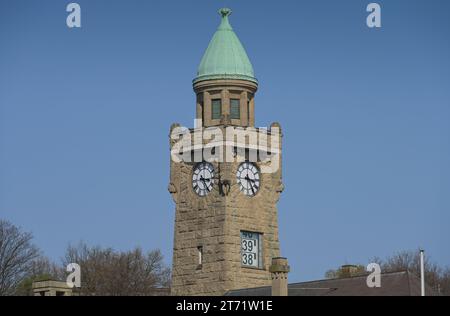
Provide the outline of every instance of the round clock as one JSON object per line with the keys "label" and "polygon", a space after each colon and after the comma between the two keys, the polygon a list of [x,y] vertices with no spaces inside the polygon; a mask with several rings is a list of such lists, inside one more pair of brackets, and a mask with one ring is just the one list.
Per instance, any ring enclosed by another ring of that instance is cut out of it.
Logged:
{"label": "round clock", "polygon": [[213,186],[214,182],[214,168],[212,164],[205,162],[203,162],[198,164],[194,167],[192,179],[192,183],[193,189],[199,196],[205,196],[212,191]]}
{"label": "round clock", "polygon": [[237,179],[237,183],[238,183],[240,187],[240,191],[249,196],[254,196],[258,191],[260,187],[260,174],[258,168],[254,164],[247,162],[243,162],[239,167],[236,174]]}

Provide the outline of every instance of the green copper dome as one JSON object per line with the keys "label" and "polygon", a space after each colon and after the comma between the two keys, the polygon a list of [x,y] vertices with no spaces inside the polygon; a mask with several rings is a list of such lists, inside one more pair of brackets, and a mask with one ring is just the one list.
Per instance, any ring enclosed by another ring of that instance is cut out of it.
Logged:
{"label": "green copper dome", "polygon": [[245,50],[240,41],[234,32],[228,20],[228,16],[231,14],[231,10],[227,8],[218,10],[222,17],[221,23],[210,42],[202,59],[194,83],[205,80],[220,79],[238,79],[251,81],[257,83],[252,65],[247,55]]}

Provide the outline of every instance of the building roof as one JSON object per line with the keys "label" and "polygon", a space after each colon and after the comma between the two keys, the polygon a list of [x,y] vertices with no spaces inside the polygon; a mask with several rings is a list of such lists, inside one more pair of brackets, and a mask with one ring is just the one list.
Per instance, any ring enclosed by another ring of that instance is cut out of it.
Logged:
{"label": "building roof", "polygon": [[246,80],[257,83],[252,65],[243,46],[230,25],[228,18],[232,11],[227,8],[223,8],[218,11],[222,18],[219,26],[212,38],[204,54],[198,69],[197,76],[194,80],[194,83],[206,80],[221,79],[235,79]]}
{"label": "building roof", "polygon": [[[329,279],[288,284],[288,295],[291,296],[420,296],[421,292],[420,279],[412,273],[407,271],[384,273],[381,276],[381,288],[369,288],[366,284],[367,275],[336,279]],[[226,293],[227,296],[271,296],[271,286],[246,289],[233,290]],[[437,295],[430,287],[426,286],[426,295],[431,296]]]}
{"label": "building roof", "polygon": [[42,280],[34,281],[32,284],[32,289],[37,291],[37,290],[46,288],[61,289],[71,289],[67,284],[65,281],[62,281],[50,279],[46,279]]}

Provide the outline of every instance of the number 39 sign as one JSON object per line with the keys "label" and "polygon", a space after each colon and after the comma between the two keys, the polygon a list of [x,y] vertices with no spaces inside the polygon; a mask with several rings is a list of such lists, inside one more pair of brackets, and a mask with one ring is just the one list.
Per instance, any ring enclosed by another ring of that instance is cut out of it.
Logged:
{"label": "number 39 sign", "polygon": [[246,232],[242,231],[241,234],[241,260],[242,266],[252,267],[259,268],[261,267],[260,252],[260,234],[252,232]]}

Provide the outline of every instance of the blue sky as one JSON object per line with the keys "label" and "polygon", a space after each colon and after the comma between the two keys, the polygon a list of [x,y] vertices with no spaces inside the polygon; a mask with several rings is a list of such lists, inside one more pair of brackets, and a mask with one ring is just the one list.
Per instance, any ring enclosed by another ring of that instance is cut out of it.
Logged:
{"label": "blue sky", "polygon": [[365,25],[367,0],[333,1],[170,1],[78,0],[82,10],[82,29],[67,29],[65,7],[70,1],[46,1],[0,0],[0,216],[34,233],[36,243],[51,258],[59,261],[68,243],[80,241],[123,249],[140,246],[146,249],[160,248],[170,264],[173,238],[174,205],[167,189],[169,174],[168,132],[173,121],[192,127],[195,110],[195,99],[191,83],[203,53],[219,22],[218,9],[225,5],[234,9],[230,21],[249,54],[260,84],[256,99],[256,124],[267,127],[273,121],[281,122],[284,134],[283,162],[285,190],[279,203],[279,219],[282,254],[288,257],[292,268],[291,281],[322,278],[326,270],[347,263],[366,263],[373,256],[385,257],[400,250],[424,247],[431,258],[443,265],[450,265],[450,123],[450,2],[443,0],[421,1],[394,0],[377,2],[382,5],[382,29],[370,29]]}

